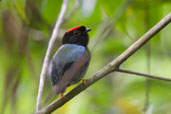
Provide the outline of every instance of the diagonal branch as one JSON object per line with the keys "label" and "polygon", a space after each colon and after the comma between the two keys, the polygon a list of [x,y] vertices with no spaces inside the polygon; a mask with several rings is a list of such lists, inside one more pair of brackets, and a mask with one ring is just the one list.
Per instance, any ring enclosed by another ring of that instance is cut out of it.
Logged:
{"label": "diagonal branch", "polygon": [[94,83],[98,80],[102,78],[108,74],[115,71],[117,68],[140,48],[146,43],[156,34],[161,30],[168,24],[171,22],[171,13],[170,13],[166,16],[159,22],[147,32],[138,40],[133,44],[119,56],[115,59],[100,70],[94,74],[89,78],[87,80],[87,86],[86,86],[82,83],[73,89],[65,95],[65,98],[60,98],[56,100],[43,109],[36,113],[39,114],[47,114],[52,112],[56,109],[60,107],[71,99],[84,90]]}
{"label": "diagonal branch", "polygon": [[138,72],[130,70],[123,69],[120,68],[115,70],[117,72],[125,73],[132,74],[139,76],[141,76],[149,78],[157,79],[167,81],[171,81],[171,78],[167,78],[162,76],[157,76],[145,73]]}
{"label": "diagonal branch", "polygon": [[68,2],[68,0],[63,0],[63,2],[59,16],[56,22],[56,24],[53,30],[53,32],[49,42],[48,46],[44,60],[43,66],[42,69],[40,76],[40,80],[38,93],[37,100],[36,108],[36,112],[40,110],[41,106],[41,102],[43,91],[44,84],[46,76],[47,71],[50,58],[50,55],[52,51],[53,46],[58,35],[59,28],[61,25],[63,21],[64,15],[66,11]]}

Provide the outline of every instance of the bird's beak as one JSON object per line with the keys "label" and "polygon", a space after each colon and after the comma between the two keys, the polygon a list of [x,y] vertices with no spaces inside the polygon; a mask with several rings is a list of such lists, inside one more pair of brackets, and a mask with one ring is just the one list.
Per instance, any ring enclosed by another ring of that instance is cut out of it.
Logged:
{"label": "bird's beak", "polygon": [[92,30],[90,28],[86,28],[86,32],[88,32]]}

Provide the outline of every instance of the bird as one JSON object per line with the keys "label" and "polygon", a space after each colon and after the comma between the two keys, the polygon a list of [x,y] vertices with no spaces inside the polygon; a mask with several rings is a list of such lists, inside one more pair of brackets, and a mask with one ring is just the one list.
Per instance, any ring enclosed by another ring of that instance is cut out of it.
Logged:
{"label": "bird", "polygon": [[75,84],[81,80],[83,80],[85,86],[86,84],[86,79],[83,78],[86,73],[90,62],[91,56],[91,55],[87,46],[89,41],[89,37],[88,32],[92,30],[91,29],[81,25],[82,26],[77,26],[70,29],[66,31],[62,39],[62,44],[59,48],[54,55],[52,59],[51,72],[51,79],[52,87],[55,88],[56,92],[56,94],[60,94],[61,97],[64,97],[64,93],[67,87],[72,85]]}

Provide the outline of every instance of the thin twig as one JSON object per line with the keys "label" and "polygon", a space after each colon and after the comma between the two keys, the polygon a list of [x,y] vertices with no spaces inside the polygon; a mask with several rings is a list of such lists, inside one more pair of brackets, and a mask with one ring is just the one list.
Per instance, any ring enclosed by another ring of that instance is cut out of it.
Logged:
{"label": "thin twig", "polygon": [[63,2],[59,16],[56,22],[56,24],[53,30],[53,32],[49,42],[48,46],[44,60],[42,70],[40,76],[40,80],[38,93],[37,100],[36,108],[36,112],[40,110],[41,106],[41,102],[42,96],[44,85],[46,75],[50,58],[50,55],[52,51],[53,46],[58,35],[58,32],[59,28],[61,25],[63,21],[63,18],[67,8],[68,0],[63,0]]}
{"label": "thin twig", "polygon": [[80,1],[79,0],[75,0],[75,7],[73,7],[73,8],[68,14],[67,16],[66,14],[66,18],[65,16],[64,21],[66,21],[72,17],[77,9],[78,9],[80,5]]}
{"label": "thin twig", "polygon": [[171,81],[171,78],[167,78],[162,76],[158,76],[145,73],[138,72],[130,70],[127,70],[119,68],[119,69],[114,70],[117,72],[125,73],[132,74],[145,77],[150,78],[162,80],[167,81]]}
{"label": "thin twig", "polygon": [[92,54],[97,46],[98,44],[99,46],[101,42],[105,40],[105,38],[106,38],[112,33],[114,29],[116,24],[123,15],[125,12],[125,11],[132,2],[132,0],[128,0],[126,1],[118,7],[115,13],[109,18],[105,19],[101,26],[98,28],[102,28],[100,30],[95,37],[94,39],[93,37],[93,41],[91,41],[89,45],[90,45],[90,49],[91,53]]}
{"label": "thin twig", "polygon": [[94,83],[108,74],[115,71],[117,68],[140,48],[156,34],[168,24],[171,22],[171,13],[170,13],[166,16],[158,23],[153,27],[138,40],[133,44],[125,51],[119,56],[115,59],[100,70],[94,74],[89,78],[85,81],[87,82],[86,86],[82,83],[80,84],[76,87],[66,94],[64,98],[60,98],[56,100],[50,104],[49,105],[38,112],[36,113],[39,114],[48,114],[52,112],[63,105],[78,94],[80,93]]}
{"label": "thin twig", "polygon": [[[145,81],[145,98],[144,107],[143,111],[147,114],[148,110],[149,110],[150,102],[150,94],[151,82],[149,78],[146,78]],[[146,55],[147,59],[147,65],[146,63],[147,67],[146,67],[147,69],[147,73],[150,74],[151,68],[151,63],[150,65],[151,61],[151,48],[150,41],[147,45],[146,43],[146,50],[145,48],[146,52],[147,56]],[[149,10],[149,5],[148,0],[145,0],[146,5],[144,10],[145,12],[145,29],[149,30],[148,29],[150,28],[149,24],[150,25],[149,21],[150,23],[149,15],[150,17]]]}

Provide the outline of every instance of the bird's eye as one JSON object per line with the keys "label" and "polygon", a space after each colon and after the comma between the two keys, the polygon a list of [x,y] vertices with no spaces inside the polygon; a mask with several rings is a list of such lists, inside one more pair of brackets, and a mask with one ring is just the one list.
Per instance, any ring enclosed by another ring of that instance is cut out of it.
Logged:
{"label": "bird's eye", "polygon": [[73,34],[76,35],[78,34],[78,31],[73,31]]}

